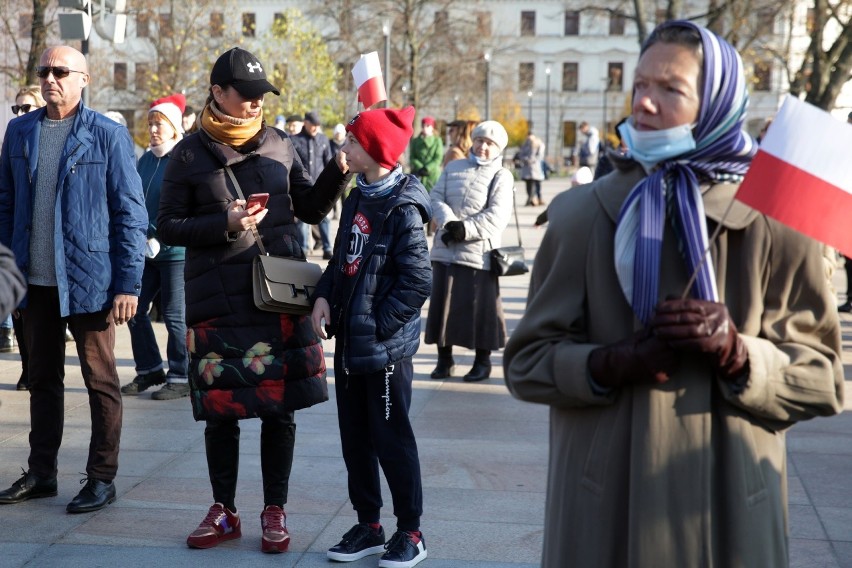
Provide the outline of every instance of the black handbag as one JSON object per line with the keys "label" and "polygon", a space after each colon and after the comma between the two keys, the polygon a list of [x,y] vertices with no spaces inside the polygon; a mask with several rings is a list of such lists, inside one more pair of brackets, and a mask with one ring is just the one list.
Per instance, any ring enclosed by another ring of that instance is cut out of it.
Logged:
{"label": "black handbag", "polygon": [[[518,239],[518,245],[501,247],[492,249],[489,253],[490,259],[490,271],[498,276],[507,276],[522,275],[528,273],[529,269],[526,263],[525,256],[525,251],[522,245],[522,241],[518,218],[516,202],[513,188],[513,210]],[[497,177],[496,174],[489,187],[489,198]]]}
{"label": "black handbag", "polygon": [[525,249],[521,246],[508,246],[490,250],[491,272],[499,276],[505,276],[522,275],[529,271],[525,259]]}
{"label": "black handbag", "polygon": [[[303,259],[269,255],[255,226],[251,230],[261,254],[254,258],[252,266],[253,298],[255,305],[259,310],[296,315],[308,315],[312,312],[311,297],[322,274],[322,269],[319,265]],[[245,199],[240,187],[230,167],[224,167],[235,187],[240,199]]]}

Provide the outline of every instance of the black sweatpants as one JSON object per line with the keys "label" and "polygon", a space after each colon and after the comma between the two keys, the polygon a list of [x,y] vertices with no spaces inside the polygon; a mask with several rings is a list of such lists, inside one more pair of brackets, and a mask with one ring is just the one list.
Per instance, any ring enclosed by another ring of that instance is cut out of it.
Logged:
{"label": "black sweatpants", "polygon": [[381,466],[391,492],[398,530],[418,531],[422,512],[422,491],[419,458],[414,434],[408,416],[412,392],[413,367],[412,358],[407,358],[376,373],[346,376],[340,358],[335,356],[335,384],[339,423],[344,460],[347,467],[349,496],[360,522],[365,523],[379,522],[382,500],[378,467]]}

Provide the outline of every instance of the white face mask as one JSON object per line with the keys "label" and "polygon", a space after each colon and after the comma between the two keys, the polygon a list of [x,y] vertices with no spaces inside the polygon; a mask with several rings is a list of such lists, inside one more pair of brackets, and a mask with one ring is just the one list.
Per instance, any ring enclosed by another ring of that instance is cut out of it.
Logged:
{"label": "white face mask", "polygon": [[662,130],[654,130],[640,131],[635,129],[631,119],[626,121],[619,127],[619,131],[625,144],[630,152],[630,156],[641,164],[646,170],[650,170],[655,165],[668,159],[688,153],[696,148],[696,143],[692,134],[693,125],[686,124]]}

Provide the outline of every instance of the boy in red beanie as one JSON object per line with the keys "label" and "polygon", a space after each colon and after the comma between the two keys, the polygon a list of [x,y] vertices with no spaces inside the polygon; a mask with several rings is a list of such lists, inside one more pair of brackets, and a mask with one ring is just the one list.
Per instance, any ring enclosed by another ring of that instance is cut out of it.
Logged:
{"label": "boy in red beanie", "polygon": [[[398,162],[411,137],[414,107],[407,108],[366,110],[355,116],[346,127],[347,135],[341,150],[358,183],[344,203],[333,255],[316,289],[311,320],[316,333],[324,339],[336,336],[334,369],[341,442],[348,473],[349,496],[359,520],[327,554],[329,559],[346,562],[382,552],[379,567],[412,567],[428,556],[419,523],[422,512],[421,474],[416,441],[408,416],[412,392],[413,367],[412,358],[420,344],[420,310],[431,292],[431,269],[424,226],[432,218],[428,194],[416,177],[404,174]],[[380,520],[382,503],[378,465],[384,472],[391,494],[398,528],[387,544]]]}

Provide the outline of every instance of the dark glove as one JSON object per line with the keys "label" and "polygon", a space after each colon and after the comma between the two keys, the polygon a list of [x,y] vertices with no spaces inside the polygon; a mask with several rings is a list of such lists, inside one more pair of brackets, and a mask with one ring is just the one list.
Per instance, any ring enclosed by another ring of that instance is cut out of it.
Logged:
{"label": "dark glove", "polygon": [[421,178],[426,177],[428,177],[429,173],[428,169],[426,167],[422,167],[415,172],[415,176],[416,175]]}
{"label": "dark glove", "polygon": [[443,228],[444,228],[445,232],[450,234],[452,239],[459,242],[464,242],[466,234],[463,221],[450,221],[445,224]]}
{"label": "dark glove", "polygon": [[656,337],[648,330],[643,330],[622,341],[595,349],[589,354],[588,365],[592,378],[598,385],[608,388],[617,388],[627,384],[662,384],[668,381],[671,375],[677,368],[679,361],[677,352]]}
{"label": "dark glove", "polygon": [[723,380],[734,381],[747,371],[748,359],[748,352],[724,304],[695,299],[670,299],[659,303],[651,323],[651,327],[656,337],[678,350],[708,354]]}

